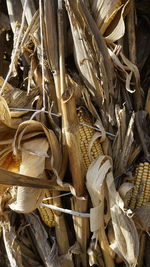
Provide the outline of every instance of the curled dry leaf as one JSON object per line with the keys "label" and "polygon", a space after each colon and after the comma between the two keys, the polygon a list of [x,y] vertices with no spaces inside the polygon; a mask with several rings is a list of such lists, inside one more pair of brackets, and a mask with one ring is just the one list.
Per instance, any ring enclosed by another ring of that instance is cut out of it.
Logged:
{"label": "curled dry leaf", "polygon": [[[112,1],[108,0],[102,0],[104,1],[98,0],[92,1],[90,0],[92,13],[98,27],[102,34],[105,34],[106,31],[109,31],[109,36],[106,34],[108,40],[113,42],[113,41],[117,40],[123,36],[125,27],[123,17],[124,19],[124,10],[126,6],[127,4],[128,6],[129,1],[124,1],[116,0]],[[118,30],[119,27],[119,32]],[[115,40],[114,38],[115,36]]]}
{"label": "curled dry leaf", "polygon": [[86,179],[87,179],[86,185],[88,190],[94,207],[91,211],[91,219],[90,217],[91,223],[92,231],[96,231],[101,228],[102,218],[104,215],[104,211],[102,208],[104,197],[103,193],[104,187],[104,181],[106,182],[108,191],[108,197],[109,201],[111,218],[114,232],[115,240],[113,244],[112,243],[110,247],[115,250],[116,253],[123,258],[125,262],[132,266],[136,266],[139,249],[139,243],[138,234],[132,219],[128,217],[124,210],[124,203],[119,194],[116,190],[114,182],[113,174],[112,173],[110,159],[106,156],[100,156],[98,159],[92,162],[88,170]]}
{"label": "curled dry leaf", "polygon": [[[55,172],[59,173],[61,166],[61,154],[59,145],[56,137],[53,131],[47,129],[45,126],[38,122],[32,121],[27,121],[19,125],[15,138],[13,146],[14,146],[14,151],[16,155],[20,156],[22,161],[20,167],[20,173],[26,175],[33,177],[44,178],[45,174],[44,175],[45,165],[49,169]],[[22,187],[18,187],[17,191],[16,202],[10,204],[10,208],[18,212],[27,213],[32,211],[37,208],[42,199],[44,195],[44,191],[39,189],[26,188]],[[46,164],[46,160],[48,161]]]}
{"label": "curled dry leaf", "polygon": [[[41,123],[40,122],[29,120],[31,121],[26,121],[20,124],[17,130],[14,141],[13,145],[14,149],[14,153],[18,156],[23,150],[22,145],[26,139],[27,140],[28,140],[33,137],[37,137],[41,135],[46,137],[44,138],[46,138],[49,145],[49,149],[48,153],[49,157],[47,158],[46,159],[46,165],[49,170],[56,170],[58,174],[59,172],[61,167],[62,161],[62,157],[60,145],[57,140],[56,136],[53,131],[49,129]],[[38,156],[42,155],[42,148],[41,151]]]}
{"label": "curled dry leaf", "polygon": [[[45,165],[45,158],[47,154],[48,148],[48,143],[46,139],[47,138],[37,138],[35,139],[30,141],[26,141],[22,146],[23,150],[21,154],[22,158],[22,161],[20,167],[20,174],[28,175],[29,176],[34,177],[38,177],[44,173]],[[18,187],[17,190],[16,197],[16,201],[10,204],[9,207],[13,210],[17,212],[25,213],[29,213],[31,212],[38,207],[39,204],[42,200],[44,196],[44,191],[40,189],[36,189],[23,187]]]}

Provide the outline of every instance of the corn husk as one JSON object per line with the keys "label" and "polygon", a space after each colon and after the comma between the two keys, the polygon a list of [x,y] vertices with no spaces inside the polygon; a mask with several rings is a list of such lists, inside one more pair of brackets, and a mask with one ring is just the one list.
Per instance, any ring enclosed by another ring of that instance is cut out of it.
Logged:
{"label": "corn husk", "polygon": [[[34,177],[38,177],[41,175],[42,177],[44,172],[45,166],[45,158],[47,155],[48,147],[48,143],[46,139],[47,138],[39,138],[34,140],[25,142],[22,146],[21,149],[22,149],[21,162],[19,173],[21,174],[28,175]],[[42,200],[44,196],[44,191],[39,189],[26,188],[22,187],[18,187],[17,189],[16,196],[16,202],[11,203],[9,206],[11,209],[17,212],[25,213],[29,213],[36,209],[38,207]],[[37,151],[37,147],[38,145],[38,149]]]}
{"label": "corn husk", "polygon": [[[106,235],[104,228],[104,216],[103,218],[99,215],[103,213],[104,203],[104,199],[106,195],[104,195],[104,181],[106,182],[107,186],[109,202],[110,211],[113,228],[115,236],[115,243],[111,244],[111,248],[120,256],[131,266],[136,266],[137,262],[138,255],[139,249],[139,245],[138,234],[132,219],[128,217],[124,210],[124,204],[118,193],[115,188],[113,177],[111,170],[111,164],[109,158],[105,156],[101,156],[91,164],[87,173],[87,180],[86,184],[93,204],[93,208],[91,211],[91,230],[95,232],[96,238],[100,237],[99,242],[100,242],[105,261],[106,266],[113,266],[113,261],[110,257],[111,253],[109,253],[110,247],[109,247]],[[92,179],[94,175],[95,179]]]}

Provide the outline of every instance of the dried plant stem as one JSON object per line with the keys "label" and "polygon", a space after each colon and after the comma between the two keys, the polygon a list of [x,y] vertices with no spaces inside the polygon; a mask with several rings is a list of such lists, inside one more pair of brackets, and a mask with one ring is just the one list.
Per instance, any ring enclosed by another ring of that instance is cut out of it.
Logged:
{"label": "dried plant stem", "polygon": [[[55,221],[55,228],[57,241],[59,248],[59,254],[61,255],[65,255],[69,253],[69,240],[67,230],[63,213],[59,211],[53,210],[54,211]],[[73,261],[71,255],[69,255],[71,256],[65,259],[64,259],[61,266],[64,267],[72,267],[74,266]],[[62,205],[61,198],[55,198],[53,200],[53,204],[57,207],[62,207]],[[55,192],[54,190],[53,195],[54,197],[56,196],[58,192]]]}
{"label": "dried plant stem", "polygon": [[149,87],[146,100],[145,107],[145,109],[148,113],[150,117],[150,87]]}
{"label": "dried plant stem", "polygon": [[[66,87],[65,74],[64,39],[63,11],[63,2],[60,0],[58,2],[58,22],[59,44],[59,56],[60,78],[60,84],[62,99],[62,112],[64,129],[66,140],[66,144],[68,152],[69,158],[70,168],[72,176],[73,181],[73,185],[76,191],[77,196],[85,196],[85,184],[83,171],[82,166],[82,161],[80,149],[79,136],[79,128],[78,130],[79,125],[76,111],[75,98],[73,92],[69,91]],[[81,254],[76,256],[76,263],[82,262],[82,266],[86,267],[87,266],[87,252],[86,254],[88,235],[89,237],[88,219],[78,218],[74,217],[74,226],[77,240],[81,248]],[[75,211],[86,212],[87,208],[87,200],[79,200],[73,197],[72,202],[72,207]]]}
{"label": "dried plant stem", "polygon": [[16,56],[17,58],[19,54],[18,52],[19,48],[20,41],[21,43],[21,38],[23,30],[23,29],[25,22],[25,12],[27,1],[28,0],[25,0],[23,11],[22,18],[22,20],[18,36],[16,42],[14,51],[12,55],[11,62],[10,64],[8,73],[1,89],[0,90],[0,94],[2,94],[5,87],[11,74],[13,67]]}
{"label": "dried plant stem", "polygon": [[140,240],[140,248],[139,252],[138,261],[137,267],[142,267],[143,265],[143,259],[145,247],[146,233],[144,232],[142,232]]}
{"label": "dried plant stem", "polygon": [[57,26],[56,9],[55,4],[56,6],[55,0],[50,0],[48,1],[44,0],[44,10],[45,30],[45,38],[46,42],[45,47],[46,45],[46,50],[50,67],[51,71],[52,71],[54,80],[56,95],[57,101],[58,111],[61,115],[61,99],[60,82],[60,78],[58,64],[59,64],[58,55],[58,45]]}
{"label": "dried plant stem", "polygon": [[[136,50],[136,44],[135,27],[135,7],[134,0],[131,0],[130,3],[130,10],[128,15],[127,16],[127,26],[128,42],[128,46],[129,58],[133,64],[137,65]],[[139,87],[137,87],[135,92],[134,95],[134,100],[136,109],[139,110],[142,106],[141,92]]]}
{"label": "dried plant stem", "polygon": [[58,191],[70,191],[69,187],[62,187],[58,185],[57,184],[55,181],[51,180],[42,179],[42,180],[37,178],[31,177],[17,173],[12,172],[2,169],[0,169],[0,184],[2,185],[21,186],[26,187],[39,188],[55,190],[57,191],[57,194],[59,194]]}
{"label": "dried plant stem", "polygon": [[46,107],[45,98],[45,80],[43,79],[45,79],[44,75],[45,77],[44,66],[44,54],[43,39],[43,13],[42,4],[41,0],[39,0],[39,7],[40,23],[40,38],[41,54],[41,62],[42,78],[42,84],[43,100],[43,107],[44,111]]}

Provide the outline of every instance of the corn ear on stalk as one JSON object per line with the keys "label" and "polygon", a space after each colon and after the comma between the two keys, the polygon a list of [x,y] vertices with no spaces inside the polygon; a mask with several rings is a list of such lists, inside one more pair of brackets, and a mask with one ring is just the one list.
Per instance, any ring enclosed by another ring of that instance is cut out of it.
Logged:
{"label": "corn ear on stalk", "polygon": [[[44,207],[38,207],[38,208],[40,215],[41,218],[44,223],[49,227],[54,227],[55,225],[54,213],[53,212],[50,208]],[[45,198],[53,197],[52,196],[52,195],[50,191],[49,190],[45,190]],[[53,204],[52,200],[50,199],[46,200],[44,200],[42,201],[46,204]]]}
{"label": "corn ear on stalk", "polygon": [[145,163],[140,163],[137,167],[135,171],[134,188],[133,187],[131,198],[129,204],[129,208],[133,209],[138,208],[150,201],[150,163],[148,162],[143,162]]}
{"label": "corn ear on stalk", "polygon": [[[87,112],[82,108],[80,108],[78,112],[79,126],[80,143],[80,147],[83,159],[84,166],[86,170],[87,170],[91,162],[91,161],[88,154],[88,149],[91,139],[95,133],[96,132],[95,129],[88,127],[89,126],[87,125],[92,126],[92,123],[90,117],[89,117]],[[102,147],[99,140],[97,138],[96,142],[95,140],[91,149],[91,155],[93,160],[97,158],[99,155],[103,155]]]}
{"label": "corn ear on stalk", "polygon": [[[91,161],[88,154],[88,149],[91,139],[95,133],[95,129],[93,129],[87,126],[92,126],[92,123],[90,118],[87,112],[82,108],[80,108],[78,112],[79,126],[80,143],[80,147],[83,159],[84,166],[86,171],[91,163]],[[39,207],[38,209],[41,217],[43,221],[46,225],[50,227],[54,227],[55,225],[54,214],[52,210],[48,208],[44,207]],[[97,158],[99,155],[103,154],[102,148],[100,143],[98,139],[96,141],[95,140],[91,149],[91,155],[93,160]],[[46,189],[45,198],[51,197],[51,194],[49,190],[47,190]],[[52,204],[52,200],[47,200],[43,202],[47,204]]]}

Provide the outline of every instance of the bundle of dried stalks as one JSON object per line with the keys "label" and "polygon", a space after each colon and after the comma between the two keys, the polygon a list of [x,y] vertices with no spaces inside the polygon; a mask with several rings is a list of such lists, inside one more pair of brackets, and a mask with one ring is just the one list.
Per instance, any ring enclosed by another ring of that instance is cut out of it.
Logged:
{"label": "bundle of dried stalks", "polygon": [[150,50],[146,43],[150,43],[149,28],[149,11],[147,1],[140,2],[136,0],[73,0],[32,0],[5,1],[0,1],[0,155],[0,213],[1,239],[3,239],[4,263],[9,261],[11,266],[72,266],[82,267],[91,266],[110,267],[117,266],[121,267],[128,266],[137,267],[148,266],[149,257],[147,252],[149,228],[150,199],[149,195],[150,189],[150,149],[149,142],[150,136],[149,121],[150,110],[149,106],[150,98],[149,74]]}

